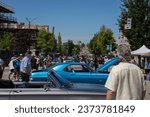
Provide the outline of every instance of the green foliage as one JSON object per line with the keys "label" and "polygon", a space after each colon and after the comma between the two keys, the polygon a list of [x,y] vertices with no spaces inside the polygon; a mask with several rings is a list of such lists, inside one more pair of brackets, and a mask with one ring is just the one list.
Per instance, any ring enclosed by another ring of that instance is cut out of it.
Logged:
{"label": "green foliage", "polygon": [[74,54],[73,53],[74,44],[72,40],[68,40],[68,42],[64,43],[63,44],[63,50],[64,54],[70,55]]}
{"label": "green foliage", "polygon": [[[150,0],[122,0],[121,13],[121,14],[118,20],[119,25],[120,29],[122,32],[128,39],[132,49],[134,50],[137,49],[143,45],[143,44],[147,46],[148,47],[150,47],[150,6],[149,4],[148,6],[148,1],[150,5],[150,1]],[[132,18],[131,29],[125,29],[124,26],[127,22],[127,18]]]}
{"label": "green foliage", "polygon": [[76,55],[80,53],[80,45],[74,45],[73,52],[72,54]]}
{"label": "green foliage", "polygon": [[113,32],[109,29],[104,26],[103,25],[100,29],[100,31],[94,35],[94,36],[90,41],[89,45],[90,49],[94,52],[93,53],[101,55],[99,54],[105,54],[109,52],[111,50],[107,50],[107,46],[110,45],[112,45],[112,50],[114,50],[116,46],[115,41],[113,37]]}
{"label": "green foliage", "polygon": [[55,40],[54,35],[49,33],[44,30],[40,30],[38,33],[37,41],[37,45],[41,50],[44,54],[45,53],[52,52],[54,49],[55,44]]}
{"label": "green foliage", "polygon": [[0,49],[3,50],[10,50],[11,49],[11,45],[13,40],[13,36],[12,33],[5,32],[4,34],[0,39]]}
{"label": "green foliage", "polygon": [[58,39],[58,46],[57,44],[58,48],[58,50],[61,54],[62,50],[62,42],[60,33],[59,32]]}
{"label": "green foliage", "polygon": [[79,54],[80,53],[80,49],[84,44],[80,42],[82,41],[78,42],[80,43],[74,44],[72,40],[69,40],[65,43],[63,43],[62,48],[62,53],[66,55],[72,55]]}

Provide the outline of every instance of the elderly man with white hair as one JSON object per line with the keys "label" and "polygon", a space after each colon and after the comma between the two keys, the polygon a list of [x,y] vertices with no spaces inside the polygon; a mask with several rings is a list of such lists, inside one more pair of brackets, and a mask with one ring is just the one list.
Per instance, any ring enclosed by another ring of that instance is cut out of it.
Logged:
{"label": "elderly man with white hair", "polygon": [[112,100],[110,99],[123,100],[140,100],[144,99],[146,87],[144,79],[143,73],[140,68],[136,65],[132,63],[131,62],[132,58],[131,55],[131,51],[129,47],[130,46],[124,45],[126,44],[122,44],[117,47],[117,54],[120,59],[120,63],[114,67],[112,69],[106,82],[105,87],[107,88],[107,92],[106,99]]}

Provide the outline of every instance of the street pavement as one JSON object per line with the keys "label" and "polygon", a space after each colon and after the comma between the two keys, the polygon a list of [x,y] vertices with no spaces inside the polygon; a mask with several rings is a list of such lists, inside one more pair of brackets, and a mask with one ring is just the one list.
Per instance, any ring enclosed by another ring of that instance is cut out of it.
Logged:
{"label": "street pavement", "polygon": [[9,67],[5,67],[5,70],[4,70],[2,79],[8,79],[9,71]]}
{"label": "street pavement", "polygon": [[[150,81],[146,80],[146,91],[145,100],[150,100]],[[8,79],[9,72],[9,68],[7,67],[5,67],[5,68],[2,79]]]}

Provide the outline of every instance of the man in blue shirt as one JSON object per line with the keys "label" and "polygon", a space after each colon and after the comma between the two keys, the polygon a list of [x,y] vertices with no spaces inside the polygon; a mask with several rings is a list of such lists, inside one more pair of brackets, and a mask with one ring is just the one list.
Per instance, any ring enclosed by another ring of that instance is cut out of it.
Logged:
{"label": "man in blue shirt", "polygon": [[31,66],[31,56],[32,52],[31,51],[27,51],[26,54],[26,56],[22,59],[20,67],[20,69],[22,81],[28,82],[29,81],[29,77],[32,69]]}

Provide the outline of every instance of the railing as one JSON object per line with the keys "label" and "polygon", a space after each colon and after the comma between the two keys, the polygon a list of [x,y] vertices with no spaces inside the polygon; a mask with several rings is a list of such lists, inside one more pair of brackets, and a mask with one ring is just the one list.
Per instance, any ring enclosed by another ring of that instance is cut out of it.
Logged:
{"label": "railing", "polygon": [[1,13],[0,14],[0,20],[10,21],[13,22],[17,22],[17,19],[13,17],[10,15],[8,16],[7,14],[7,16]]}

